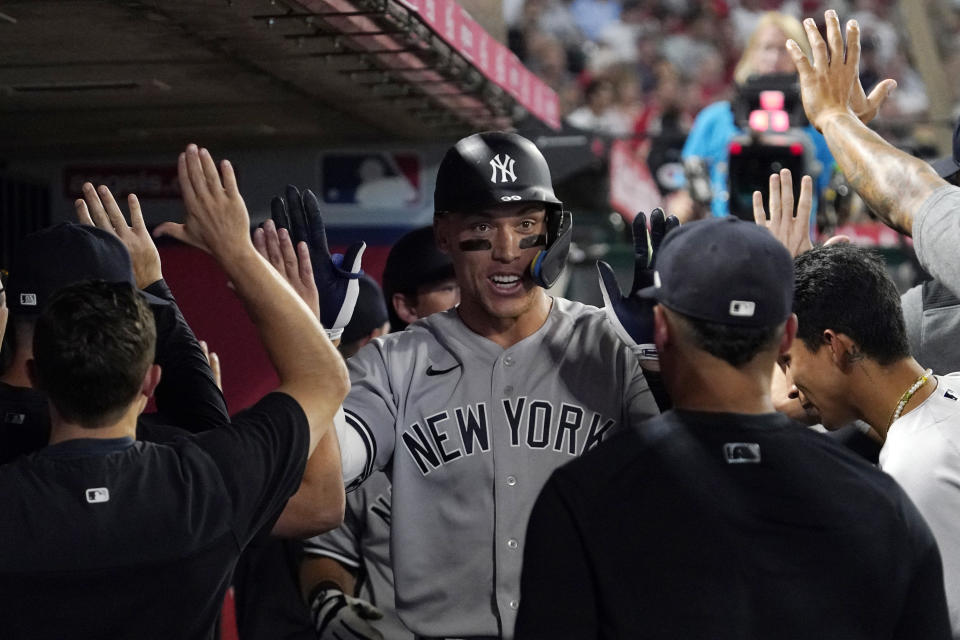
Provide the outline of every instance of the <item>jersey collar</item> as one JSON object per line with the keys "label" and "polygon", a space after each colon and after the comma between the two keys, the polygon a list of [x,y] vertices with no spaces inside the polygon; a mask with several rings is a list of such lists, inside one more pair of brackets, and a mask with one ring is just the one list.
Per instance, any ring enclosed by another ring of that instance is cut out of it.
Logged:
{"label": "jersey collar", "polygon": [[134,445],[135,441],[132,437],[126,436],[115,438],[78,438],[65,441],[41,449],[37,454],[54,457],[73,457],[93,455],[102,455],[125,450]]}

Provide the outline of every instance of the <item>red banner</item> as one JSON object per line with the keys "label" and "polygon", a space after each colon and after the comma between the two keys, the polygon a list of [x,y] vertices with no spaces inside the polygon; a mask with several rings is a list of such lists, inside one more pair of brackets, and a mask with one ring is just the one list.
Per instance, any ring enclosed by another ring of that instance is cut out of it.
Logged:
{"label": "red banner", "polygon": [[454,0],[400,0],[418,15],[427,25],[490,80],[508,92],[529,112],[555,129],[560,129],[559,98],[554,91],[525,67],[509,49],[491,36]]}
{"label": "red banner", "polygon": [[111,166],[83,165],[65,167],[63,177],[63,196],[68,199],[82,197],[82,186],[84,182],[90,182],[96,186],[105,185],[110,189],[115,198],[120,199],[131,193],[136,193],[139,199],[180,199],[180,192],[176,165],[151,165]]}
{"label": "red banner", "polygon": [[612,143],[610,151],[610,202],[615,211],[621,214],[627,222],[631,222],[638,211],[650,212],[653,208],[664,206],[662,197],[646,164],[636,157],[629,142],[618,140]]}

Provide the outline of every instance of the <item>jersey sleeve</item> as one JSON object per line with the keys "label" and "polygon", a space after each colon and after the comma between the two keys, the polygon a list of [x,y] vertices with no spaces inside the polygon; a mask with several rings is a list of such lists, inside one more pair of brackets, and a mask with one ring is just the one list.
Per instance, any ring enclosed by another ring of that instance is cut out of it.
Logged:
{"label": "jersey sleeve", "polygon": [[904,293],[901,297],[901,306],[904,319],[907,337],[910,347],[911,354],[917,355],[921,352],[922,305],[922,285],[917,285]]}
{"label": "jersey sleeve", "polygon": [[361,532],[365,508],[362,498],[363,488],[347,496],[344,520],[341,526],[328,532],[310,538],[304,541],[303,551],[306,555],[327,557],[334,560],[356,572],[360,571],[362,564],[362,553],[360,544]]}
{"label": "jersey sleeve", "polygon": [[391,387],[388,358],[382,341],[375,340],[364,347],[348,361],[351,389],[343,404],[346,424],[358,434],[365,460],[361,475],[347,485],[347,491],[353,490],[376,470],[381,469],[388,464],[392,457],[396,436],[396,424],[398,412],[396,392]]}
{"label": "jersey sleeve", "polygon": [[197,434],[230,421],[224,398],[214,379],[208,362],[196,338],[179,309],[169,288],[163,280],[159,280],[143,290],[167,302],[150,304],[156,325],[157,337],[155,362],[161,366],[161,380],[155,392],[157,412],[152,419],[153,423],[174,426]]}
{"label": "jersey sleeve", "polygon": [[[625,360],[626,374],[625,372],[626,386],[624,397],[624,412],[623,421],[624,426],[636,425],[651,417],[659,415],[660,409],[636,356],[631,351]],[[664,387],[662,401],[668,404],[669,398]]]}
{"label": "jersey sleeve", "polygon": [[515,634],[516,640],[546,640],[595,638],[599,637],[595,589],[585,550],[586,543],[577,524],[577,518],[562,494],[555,473],[543,488],[535,504],[528,524],[521,577],[521,595]]}
{"label": "jersey sleeve", "polygon": [[234,530],[241,544],[246,545],[256,532],[263,528],[270,519],[276,517],[288,499],[298,489],[304,470],[309,447],[310,433],[308,420],[302,408],[293,398],[283,393],[275,392],[266,396],[250,408],[241,412],[228,425],[193,436],[193,441],[207,452],[216,464],[232,501],[234,517]]}
{"label": "jersey sleeve", "polygon": [[960,261],[956,257],[956,248],[960,243],[960,187],[948,185],[939,188],[928,198],[916,213],[912,227],[912,231],[917,258],[925,270],[940,281],[956,295],[960,295]]}

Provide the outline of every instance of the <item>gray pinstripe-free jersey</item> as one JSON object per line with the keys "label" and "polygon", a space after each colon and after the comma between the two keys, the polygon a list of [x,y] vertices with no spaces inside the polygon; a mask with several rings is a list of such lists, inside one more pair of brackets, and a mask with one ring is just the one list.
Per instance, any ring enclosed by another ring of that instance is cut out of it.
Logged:
{"label": "gray pinstripe-free jersey", "polygon": [[616,336],[602,309],[555,297],[547,321],[537,332],[507,349],[469,330],[454,309],[418,321],[405,331],[373,340],[348,362],[352,386],[344,405],[347,422],[358,431],[368,447],[369,461],[365,473],[388,466],[393,484],[393,512],[391,542],[398,612],[405,625],[419,635],[430,637],[512,636],[519,602],[519,580],[527,521],[537,495],[554,469],[600,443],[612,431],[658,412],[635,355]]}

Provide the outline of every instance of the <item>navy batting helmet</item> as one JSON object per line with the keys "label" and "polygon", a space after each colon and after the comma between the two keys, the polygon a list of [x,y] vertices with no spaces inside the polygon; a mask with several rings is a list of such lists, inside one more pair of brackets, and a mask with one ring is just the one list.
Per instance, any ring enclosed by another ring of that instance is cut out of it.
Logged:
{"label": "navy batting helmet", "polygon": [[469,212],[485,210],[504,204],[529,202],[543,204],[546,211],[546,244],[530,264],[531,276],[539,286],[549,287],[556,281],[564,267],[569,249],[573,215],[564,209],[554,193],[548,165],[542,154],[533,142],[515,133],[495,131],[475,134],[462,139],[447,151],[439,167],[434,197],[435,215],[451,212]]}

